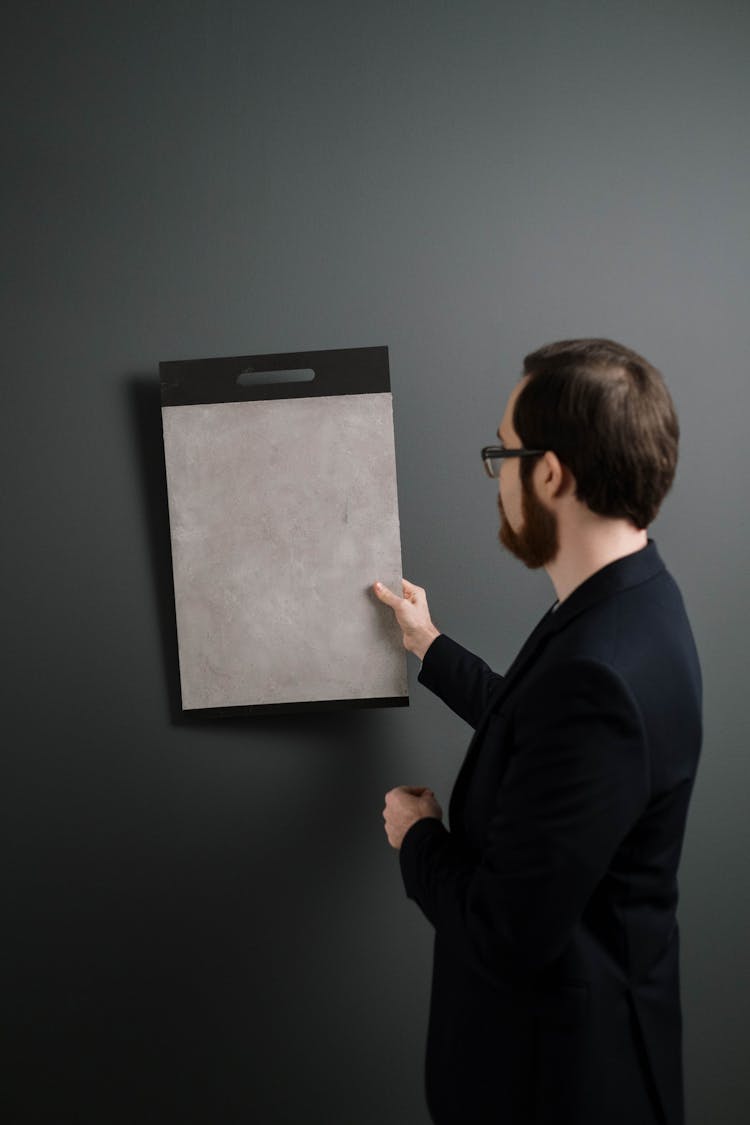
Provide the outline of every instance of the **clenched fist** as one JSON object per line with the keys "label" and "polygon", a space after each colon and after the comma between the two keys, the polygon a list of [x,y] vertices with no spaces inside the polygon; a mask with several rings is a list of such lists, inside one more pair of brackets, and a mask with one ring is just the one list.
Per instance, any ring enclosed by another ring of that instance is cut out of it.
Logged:
{"label": "clenched fist", "polygon": [[442,819],[442,810],[431,789],[425,787],[399,786],[386,793],[383,815],[388,842],[394,849],[399,850],[404,837],[409,828],[418,820],[427,817]]}

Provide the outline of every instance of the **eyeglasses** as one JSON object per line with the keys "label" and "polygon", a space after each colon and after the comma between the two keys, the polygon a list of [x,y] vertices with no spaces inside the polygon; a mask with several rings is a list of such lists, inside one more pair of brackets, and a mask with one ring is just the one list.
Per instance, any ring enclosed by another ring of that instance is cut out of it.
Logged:
{"label": "eyeglasses", "polygon": [[540,456],[546,451],[520,448],[508,449],[502,446],[489,446],[482,448],[481,454],[483,465],[488,476],[492,478],[498,478],[503,459],[510,457],[517,457]]}

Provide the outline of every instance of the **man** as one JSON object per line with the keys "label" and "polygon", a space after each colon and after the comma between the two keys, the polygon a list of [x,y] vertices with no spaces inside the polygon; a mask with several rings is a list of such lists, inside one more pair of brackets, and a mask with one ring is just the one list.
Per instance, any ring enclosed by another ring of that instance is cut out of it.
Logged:
{"label": "man", "polygon": [[503,445],[483,448],[484,467],[499,480],[500,542],[530,568],[545,567],[558,596],[503,678],[433,625],[424,590],[403,579],[403,598],[375,583],[375,594],[395,612],[405,647],[423,661],[418,679],[476,729],[451,796],[449,832],[432,790],[401,785],[386,794],[385,831],[398,856],[405,887],[436,930],[426,1065],[427,1102],[435,1125],[680,1125],[684,1122],[676,876],[701,742],[701,673],[681,594],[646,532],[674,478],[680,427],[661,374],[638,354],[610,340],[590,339],[552,343],[525,357],[523,376],[511,394],[497,434]]}

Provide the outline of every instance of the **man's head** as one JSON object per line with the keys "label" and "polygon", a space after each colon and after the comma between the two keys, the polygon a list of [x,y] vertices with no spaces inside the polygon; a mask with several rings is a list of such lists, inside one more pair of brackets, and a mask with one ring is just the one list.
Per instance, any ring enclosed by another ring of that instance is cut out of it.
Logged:
{"label": "man's head", "polygon": [[577,339],[548,344],[525,357],[521,382],[513,389],[497,434],[506,446],[546,450],[542,456],[508,459],[500,469],[498,503],[502,519],[499,538],[502,544],[531,568],[544,566],[555,558],[560,546],[559,515],[576,505],[604,518],[624,520],[638,530],[650,525],[673,481],[677,461],[679,426],[673,404],[660,372],[632,350],[608,339]]}

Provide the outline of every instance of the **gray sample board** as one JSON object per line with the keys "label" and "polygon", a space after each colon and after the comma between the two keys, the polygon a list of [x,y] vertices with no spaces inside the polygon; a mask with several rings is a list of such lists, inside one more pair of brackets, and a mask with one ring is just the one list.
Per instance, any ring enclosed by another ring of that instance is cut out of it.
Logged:
{"label": "gray sample board", "polygon": [[162,362],[159,366],[181,690],[183,711],[208,711],[222,714],[333,709],[339,707],[409,705],[406,654],[393,612],[375,597],[371,586],[376,579],[400,593],[402,568],[392,400],[387,347]]}

